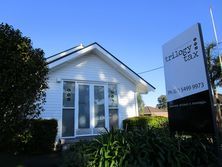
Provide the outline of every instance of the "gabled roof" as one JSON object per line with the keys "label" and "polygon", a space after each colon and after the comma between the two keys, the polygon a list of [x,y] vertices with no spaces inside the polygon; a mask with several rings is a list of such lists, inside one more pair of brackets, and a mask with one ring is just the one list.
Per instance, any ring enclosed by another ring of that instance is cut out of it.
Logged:
{"label": "gabled roof", "polygon": [[71,52],[71,54],[75,52],[84,48],[82,44],[79,45],[71,48],[58,53],[53,55],[46,58],[48,64],[49,64],[62,58],[65,56],[70,54]]}
{"label": "gabled roof", "polygon": [[47,58],[46,59],[49,69],[55,68],[57,66],[64,63],[77,58],[89,52],[94,51],[102,58],[105,59],[115,67],[119,71],[130,79],[136,82],[140,93],[148,93],[146,92],[155,90],[155,87],[153,86],[135,72],[113,55],[100,45],[96,42],[84,47],[82,44],[66,50],[57,54],[54,55]]}

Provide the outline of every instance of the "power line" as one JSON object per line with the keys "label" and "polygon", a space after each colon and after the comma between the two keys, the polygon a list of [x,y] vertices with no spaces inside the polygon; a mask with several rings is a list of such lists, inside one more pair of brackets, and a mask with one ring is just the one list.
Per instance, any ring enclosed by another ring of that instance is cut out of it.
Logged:
{"label": "power line", "polygon": [[139,73],[137,74],[142,74],[146,73],[157,70],[163,68],[163,66],[161,66],[159,67],[145,71]]}
{"label": "power line", "polygon": [[[162,66],[152,69],[141,72],[137,73],[139,74],[142,74],[150,72],[157,70],[158,70],[164,67],[165,66]],[[222,41],[219,41],[218,44],[222,44]],[[218,48],[216,49],[221,49],[222,51],[222,48]]]}
{"label": "power line", "polygon": [[[150,72],[157,70],[158,70],[164,67],[165,66],[162,66],[152,69],[141,72],[137,73],[139,74],[142,74]],[[218,44],[222,44],[222,41],[219,41]],[[222,48],[216,48],[221,50],[222,50]]]}

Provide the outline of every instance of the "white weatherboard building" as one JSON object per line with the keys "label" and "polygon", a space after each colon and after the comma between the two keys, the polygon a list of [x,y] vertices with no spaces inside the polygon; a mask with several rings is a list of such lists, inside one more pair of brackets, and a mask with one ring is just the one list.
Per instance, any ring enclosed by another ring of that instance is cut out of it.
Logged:
{"label": "white weatherboard building", "polygon": [[131,117],[138,116],[137,93],[145,94],[155,89],[155,88],[101,46],[97,43],[93,43],[87,46],[80,45],[47,58],[49,70],[48,79],[49,77],[48,84],[49,87],[46,92],[46,97],[45,112],[42,113],[41,117],[47,119],[55,118],[58,122],[58,138],[74,138],[80,136],[98,135],[105,128],[109,130],[112,127],[122,128],[122,120]]}

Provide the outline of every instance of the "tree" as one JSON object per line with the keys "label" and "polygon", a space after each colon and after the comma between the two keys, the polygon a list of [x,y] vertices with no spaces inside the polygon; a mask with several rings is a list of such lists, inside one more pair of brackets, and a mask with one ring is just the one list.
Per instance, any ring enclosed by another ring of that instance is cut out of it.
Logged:
{"label": "tree", "polygon": [[1,144],[12,146],[16,139],[22,136],[26,131],[28,127],[29,120],[33,119],[38,117],[43,110],[42,105],[45,101],[45,90],[47,87],[47,76],[48,70],[46,62],[44,56],[43,50],[39,49],[34,49],[31,41],[28,37],[22,36],[21,30],[16,30],[11,25],[1,23],[0,26],[0,82],[1,80],[0,89],[0,146]]}
{"label": "tree", "polygon": [[165,109],[163,110],[167,109],[167,99],[166,95],[163,95],[159,96],[157,100],[158,102],[157,106],[156,107],[160,109]]}
{"label": "tree", "polygon": [[215,101],[214,102],[216,105],[216,118],[217,124],[221,129],[222,125],[222,119],[220,103],[218,100],[217,87],[221,87],[222,85],[222,77],[221,64],[219,55],[217,49],[215,49],[216,45],[215,43],[211,43],[207,45],[206,44],[205,51],[207,59],[207,64],[209,72],[209,77],[211,85],[213,90],[214,96]]}
{"label": "tree", "polygon": [[142,115],[144,114],[144,107],[145,105],[143,100],[141,94],[137,94],[137,98],[138,110],[141,116]]}
{"label": "tree", "polygon": [[222,79],[221,66],[218,53],[217,53],[215,49],[216,45],[215,43],[211,43],[207,45],[206,44],[205,50],[207,59],[207,63],[209,72],[209,76],[210,80],[214,93],[215,96],[216,94],[216,89],[219,85],[221,88],[222,84]]}

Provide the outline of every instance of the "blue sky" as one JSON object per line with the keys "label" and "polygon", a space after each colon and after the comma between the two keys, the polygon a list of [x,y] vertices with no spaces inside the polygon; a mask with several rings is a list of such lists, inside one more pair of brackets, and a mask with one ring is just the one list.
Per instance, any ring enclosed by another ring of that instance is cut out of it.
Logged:
{"label": "blue sky", "polygon": [[[210,5],[212,5],[218,34],[219,41],[222,41],[222,15],[221,11],[222,5],[222,0],[199,0],[195,1],[191,0],[173,0],[163,1],[157,0],[153,1],[141,0],[128,1],[124,0],[119,1],[117,0],[108,1],[97,0],[89,1],[83,0],[79,1],[57,0],[41,0],[35,1],[25,0],[15,1],[17,0],[5,1],[2,0],[0,7],[0,22],[8,23],[14,27],[20,29],[24,35],[30,37],[33,42],[34,47],[38,47],[43,49],[46,57],[80,44],[87,45],[93,42],[97,42],[130,67],[137,73],[159,67],[163,65],[162,56],[162,45],[166,42],[197,22],[201,22],[205,42],[208,43],[214,40],[213,32],[209,10]],[[165,93],[165,82],[163,69],[158,70],[143,74],[141,76],[156,87],[156,91],[142,97],[147,105],[155,106],[157,102],[157,97]]]}

